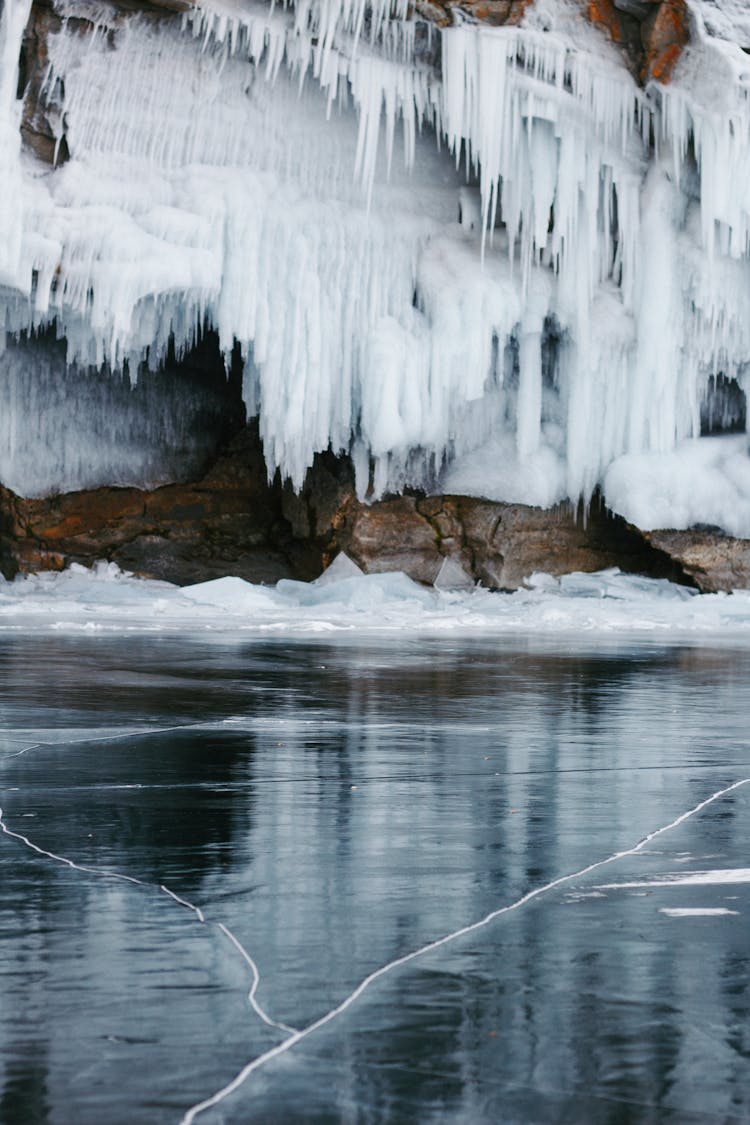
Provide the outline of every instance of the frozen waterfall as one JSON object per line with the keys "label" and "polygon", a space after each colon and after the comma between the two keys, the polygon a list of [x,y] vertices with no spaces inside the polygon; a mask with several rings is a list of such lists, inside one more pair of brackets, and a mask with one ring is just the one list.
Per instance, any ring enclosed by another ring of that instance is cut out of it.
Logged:
{"label": "frozen waterfall", "polygon": [[[440,31],[412,19],[402,0],[299,0],[290,8],[246,0],[205,0],[181,18],[125,17],[105,3],[57,1],[61,28],[50,37],[45,91],[50,117],[71,158],[53,169],[20,148],[17,63],[30,0],[5,0],[0,31],[0,303],[8,341],[52,327],[67,344],[67,362],[81,370],[157,370],[171,347],[186,353],[204,323],[213,327],[227,356],[237,343],[245,360],[244,395],[249,412],[258,413],[268,466],[300,485],[316,451],[351,452],[363,495],[421,485],[543,506],[603,489],[610,505],[644,527],[711,523],[750,537],[750,460],[743,436],[704,436],[707,404],[720,384],[740,400],[750,387],[750,61],[731,39],[732,6],[692,0],[693,37],[670,86],[636,87],[617,49],[581,18],[577,0],[537,0],[518,29],[464,24]],[[34,430],[28,414],[41,408],[33,374],[18,373],[19,348],[12,344],[0,361],[0,377],[13,376],[16,441]],[[43,472],[26,485],[29,492],[72,480],[67,444],[49,438]],[[55,400],[53,428],[87,403],[66,405]],[[118,469],[91,449],[90,457],[116,476]]]}

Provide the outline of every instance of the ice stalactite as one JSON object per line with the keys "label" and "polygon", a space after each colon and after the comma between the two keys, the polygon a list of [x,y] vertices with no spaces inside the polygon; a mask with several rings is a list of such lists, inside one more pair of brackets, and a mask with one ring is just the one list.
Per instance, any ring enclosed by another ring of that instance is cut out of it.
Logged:
{"label": "ice stalactite", "polygon": [[[707,396],[720,378],[746,392],[750,362],[750,110],[745,59],[739,47],[711,36],[700,0],[690,4],[696,33],[671,86],[639,90],[613,46],[583,22],[574,0],[537,0],[520,28],[459,25],[442,31],[426,60],[402,1],[302,0],[288,9],[241,0],[204,0],[180,20],[125,19],[103,4],[58,3],[62,29],[50,38],[47,89],[64,89],[62,121],[70,160],[54,170],[19,161],[15,62],[29,4],[8,4],[3,19],[3,179],[22,186],[0,210],[0,225],[15,237],[3,242],[3,318],[11,335],[53,324],[67,342],[67,362],[89,367],[158,366],[173,341],[178,354],[191,347],[198,324],[211,323],[227,355],[237,341],[246,362],[244,385],[248,408],[258,412],[268,465],[300,485],[316,450],[351,451],[363,493],[420,484],[545,505],[566,497],[587,499],[599,484],[615,508],[653,527],[657,509],[632,469],[646,458],[679,456],[691,493],[706,455],[692,457]],[[744,495],[747,456],[734,436],[715,475]],[[685,519],[719,523],[731,501],[709,488]],[[744,516],[732,529],[750,535]]]}

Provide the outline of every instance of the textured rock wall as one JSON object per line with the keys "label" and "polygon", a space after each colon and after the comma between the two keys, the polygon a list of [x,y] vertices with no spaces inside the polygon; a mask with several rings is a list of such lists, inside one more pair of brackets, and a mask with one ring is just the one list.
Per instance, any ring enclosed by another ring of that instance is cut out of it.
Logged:
{"label": "textured rock wall", "polygon": [[368,506],[356,499],[349,461],[329,455],[319,456],[299,495],[277,480],[269,484],[255,425],[238,435],[205,476],[194,484],[170,485],[149,492],[131,488],[105,488],[28,501],[0,488],[0,566],[6,576],[43,569],[61,569],[73,561],[89,565],[101,557],[142,575],[186,584],[232,573],[254,582],[273,582],[283,577],[315,578],[342,549],[367,572],[402,570],[418,581],[432,584],[446,558],[456,561],[471,579],[491,588],[516,589],[535,570],[558,575],[575,570],[592,571],[615,565],[629,571],[690,582],[706,588],[738,585],[738,565],[750,577],[750,544],[733,552],[734,570],[726,550],[713,551],[716,562],[704,567],[692,555],[684,567],[670,557],[670,542],[655,535],[647,538],[594,504],[586,519],[566,506],[545,510],[457,496],[397,496]]}
{"label": "textured rock wall", "polygon": [[622,46],[637,77],[644,83],[651,79],[663,82],[669,81],[675,65],[689,37],[689,24],[686,0],[587,0],[587,14],[590,20],[598,26],[615,42]]}
{"label": "textured rock wall", "polygon": [[258,581],[273,581],[293,573],[286,555],[278,547],[290,538],[282,519],[279,488],[269,487],[257,430],[250,428],[240,434],[201,480],[195,483],[169,485],[149,491],[132,488],[105,488],[69,493],[42,499],[24,499],[5,489],[0,489],[0,566],[6,576],[45,569],[61,569],[75,561],[89,565],[98,558],[111,560],[138,573],[183,584],[232,573]]}
{"label": "textured rock wall", "polygon": [[663,530],[644,533],[644,539],[658,550],[669,555],[681,569],[687,578],[703,591],[710,593],[750,587],[750,540],[739,539],[724,535],[717,529],[705,529],[696,528],[685,531]]}

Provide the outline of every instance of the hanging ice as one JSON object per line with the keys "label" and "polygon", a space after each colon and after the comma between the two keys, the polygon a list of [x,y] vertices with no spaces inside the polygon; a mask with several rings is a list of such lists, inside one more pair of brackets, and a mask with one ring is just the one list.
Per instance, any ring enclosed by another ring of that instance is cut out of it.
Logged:
{"label": "hanging ice", "polygon": [[[245,358],[245,397],[259,415],[268,464],[300,485],[316,450],[352,451],[363,492],[373,482],[375,494],[409,484],[469,489],[495,498],[549,504],[566,496],[587,498],[602,482],[626,514],[638,457],[665,457],[701,435],[701,405],[718,379],[746,391],[750,365],[750,114],[747,58],[737,46],[715,37],[731,15],[726,4],[693,1],[695,37],[672,87],[639,91],[615,50],[579,18],[577,0],[537,0],[522,28],[454,27],[441,32],[441,72],[418,49],[414,26],[400,0],[300,0],[287,10],[243,0],[205,0],[181,20],[123,19],[105,4],[58,2],[63,27],[50,41],[47,91],[64,88],[63,118],[69,162],[53,170],[20,159],[16,63],[29,0],[5,0],[0,35],[0,284],[0,309],[10,335],[52,324],[67,343],[69,364],[158,367],[173,337],[178,352],[189,347],[199,324],[213,324],[227,354],[237,340]],[[743,482],[747,447],[736,442],[721,463]],[[725,509],[711,490],[693,518],[715,523]],[[64,458],[50,469],[63,487],[71,474]],[[640,520],[650,520],[646,502],[637,504]]]}

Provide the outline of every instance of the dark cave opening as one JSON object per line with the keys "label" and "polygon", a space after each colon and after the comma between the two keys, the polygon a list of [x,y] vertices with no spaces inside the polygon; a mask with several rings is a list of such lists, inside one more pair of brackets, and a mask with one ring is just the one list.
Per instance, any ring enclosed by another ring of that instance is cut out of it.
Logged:
{"label": "dark cave opening", "polygon": [[246,424],[246,412],[242,397],[242,356],[237,345],[225,362],[216,333],[205,325],[197,327],[194,345],[178,356],[172,342],[158,370],[149,370],[145,363],[130,369],[95,368],[69,362],[66,340],[57,338],[55,328],[9,340],[0,363],[0,482],[22,495],[39,496],[109,485],[151,488],[169,482],[184,482],[199,479],[223,448]]}
{"label": "dark cave opening", "polygon": [[727,377],[722,373],[708,377],[700,412],[701,436],[744,433],[746,431],[747,409],[746,395],[736,379]]}

